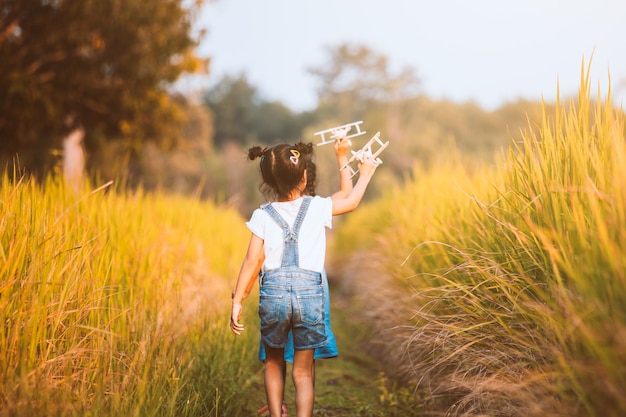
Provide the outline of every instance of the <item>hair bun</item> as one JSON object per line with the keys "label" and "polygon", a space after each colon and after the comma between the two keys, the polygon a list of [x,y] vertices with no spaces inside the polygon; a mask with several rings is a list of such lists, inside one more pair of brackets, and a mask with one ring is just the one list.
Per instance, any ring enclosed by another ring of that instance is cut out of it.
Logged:
{"label": "hair bun", "polygon": [[304,155],[309,155],[313,153],[313,144],[312,142],[306,143],[299,142],[294,145],[294,148]]}
{"label": "hair bun", "polygon": [[254,146],[248,150],[248,158],[249,160],[253,160],[259,157],[265,156],[264,155],[267,148],[262,148],[259,146]]}

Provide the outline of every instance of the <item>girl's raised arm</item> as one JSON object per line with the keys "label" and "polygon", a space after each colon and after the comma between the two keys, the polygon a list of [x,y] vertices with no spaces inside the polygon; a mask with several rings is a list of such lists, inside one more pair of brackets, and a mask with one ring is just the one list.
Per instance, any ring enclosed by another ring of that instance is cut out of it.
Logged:
{"label": "girl's raised arm", "polygon": [[358,206],[362,199],[369,183],[378,165],[369,157],[359,164],[359,178],[355,186],[351,190],[347,196],[343,198],[333,198],[332,203],[333,203],[332,214],[337,215],[343,214],[354,210]]}
{"label": "girl's raised arm", "polygon": [[342,138],[338,138],[335,142],[334,147],[340,174],[340,190],[331,196],[332,200],[346,198],[353,188],[353,184],[350,171],[346,169],[342,170],[340,169],[348,163],[348,159],[347,154],[350,144],[349,140]]}

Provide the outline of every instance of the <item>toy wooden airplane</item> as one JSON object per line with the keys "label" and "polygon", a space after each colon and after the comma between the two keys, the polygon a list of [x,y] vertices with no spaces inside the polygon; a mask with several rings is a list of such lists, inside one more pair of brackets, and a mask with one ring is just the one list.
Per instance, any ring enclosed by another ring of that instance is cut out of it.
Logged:
{"label": "toy wooden airplane", "polygon": [[[354,177],[358,172],[358,167],[355,171],[350,164],[356,160],[363,162],[366,157],[372,159],[373,163],[377,166],[382,164],[382,160],[377,156],[389,145],[389,141],[383,143],[380,139],[380,132],[377,132],[368,142],[364,147],[357,151],[351,151],[353,155],[345,165],[340,169],[342,170],[346,168],[350,169],[351,177]],[[374,154],[372,151],[372,146],[376,143],[380,146]]]}
{"label": "toy wooden airplane", "polygon": [[[350,138],[365,134],[366,132],[360,130],[360,125],[364,122],[358,121],[354,122],[340,126],[328,129],[314,133],[314,135],[320,135],[321,139],[321,142],[317,144],[319,146],[331,143],[334,143],[337,138],[350,139]],[[349,134],[353,127],[356,129],[356,132]],[[326,134],[330,133],[330,137],[326,139]]]}

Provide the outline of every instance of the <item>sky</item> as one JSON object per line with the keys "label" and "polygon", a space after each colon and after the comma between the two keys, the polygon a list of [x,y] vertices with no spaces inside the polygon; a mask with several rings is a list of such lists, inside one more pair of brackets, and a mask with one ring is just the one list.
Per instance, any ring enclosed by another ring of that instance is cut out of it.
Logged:
{"label": "sky", "polygon": [[476,103],[489,110],[519,99],[554,101],[558,85],[562,98],[577,93],[580,84],[581,66],[591,60],[592,94],[596,95],[599,87],[604,98],[610,84],[615,103],[622,104],[626,95],[626,0],[266,0],[215,0],[205,5],[197,24],[208,31],[197,52],[211,59],[210,76],[201,84],[208,88],[224,76],[244,74],[265,100],[281,102],[296,111],[312,110],[317,102],[317,78],[308,72],[309,68],[322,66],[329,61],[328,49],[344,43],[365,45],[377,54],[387,56],[392,74],[411,66],[421,82],[421,91],[431,98]]}

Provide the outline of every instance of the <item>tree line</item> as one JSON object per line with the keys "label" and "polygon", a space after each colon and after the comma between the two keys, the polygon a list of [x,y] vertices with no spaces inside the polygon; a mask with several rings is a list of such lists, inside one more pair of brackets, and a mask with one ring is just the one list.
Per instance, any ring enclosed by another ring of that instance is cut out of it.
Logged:
{"label": "tree line", "polygon": [[[380,129],[382,137],[393,144],[384,152],[384,167],[373,188],[381,190],[413,174],[414,167],[429,167],[453,148],[471,164],[488,161],[530,120],[539,120],[542,104],[522,101],[507,104],[494,111],[486,111],[476,104],[434,100],[423,94],[416,70],[410,67],[392,73],[386,57],[364,45],[344,44],[328,47],[325,62],[309,70],[317,82],[318,104],[311,111],[295,112],[280,102],[265,100],[244,74],[229,74],[201,93],[199,102],[174,91],[171,87],[184,73],[208,72],[209,60],[193,53],[203,34],[192,36],[192,28],[201,0],[184,7],[181,0],[124,0],[71,2],[60,0],[5,1],[0,10],[0,161],[6,168],[17,162],[19,169],[40,177],[59,166],[64,138],[78,126],[83,130],[87,172],[98,179],[122,179],[126,185],[197,195],[236,205],[244,213],[259,203],[254,164],[247,163],[244,152],[250,144],[271,144],[281,141],[314,141],[314,131],[362,119],[369,135]],[[317,148],[319,194],[328,193],[335,185],[336,167],[323,148]]]}

